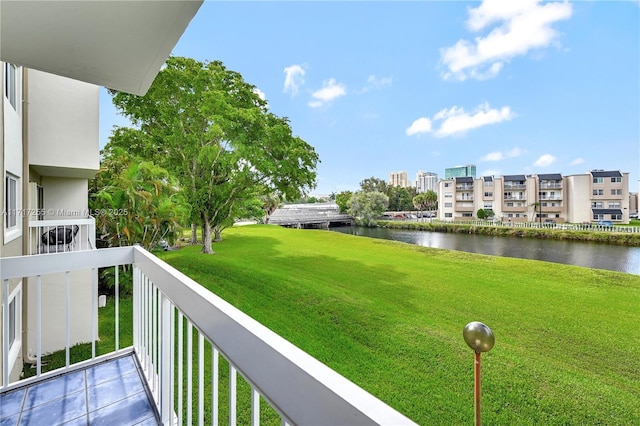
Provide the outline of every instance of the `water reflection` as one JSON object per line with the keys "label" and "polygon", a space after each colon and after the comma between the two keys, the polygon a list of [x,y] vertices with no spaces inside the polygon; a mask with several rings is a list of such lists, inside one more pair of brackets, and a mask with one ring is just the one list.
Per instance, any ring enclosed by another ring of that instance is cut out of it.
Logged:
{"label": "water reflection", "polygon": [[335,231],[355,235],[406,242],[422,246],[499,256],[539,260],[636,274],[640,274],[640,248],[613,245],[561,240],[550,240],[523,238],[500,237],[470,234],[469,235],[394,229],[354,227],[338,227],[331,230]]}

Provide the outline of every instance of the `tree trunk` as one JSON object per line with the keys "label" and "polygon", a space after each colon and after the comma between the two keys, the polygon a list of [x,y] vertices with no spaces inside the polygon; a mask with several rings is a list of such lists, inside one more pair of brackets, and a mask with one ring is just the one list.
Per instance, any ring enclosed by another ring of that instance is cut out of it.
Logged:
{"label": "tree trunk", "polygon": [[216,242],[222,242],[221,231],[218,227],[215,227],[213,231],[214,231],[214,237],[213,241]]}
{"label": "tree trunk", "polygon": [[197,244],[197,225],[194,223],[192,223],[191,226],[191,233],[190,244],[194,245]]}
{"label": "tree trunk", "polygon": [[203,234],[202,238],[203,242],[201,252],[207,254],[214,254],[214,251],[212,249],[212,231],[210,223],[208,217],[203,217]]}

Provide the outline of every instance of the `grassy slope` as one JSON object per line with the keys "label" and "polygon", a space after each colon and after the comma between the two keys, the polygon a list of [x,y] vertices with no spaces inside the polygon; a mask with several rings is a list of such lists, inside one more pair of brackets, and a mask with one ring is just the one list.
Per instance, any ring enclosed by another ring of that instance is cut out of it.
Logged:
{"label": "grassy slope", "polygon": [[487,424],[640,424],[640,333],[640,276],[546,263],[439,250],[322,231],[293,230],[272,226],[251,226],[227,229],[222,243],[214,245],[215,256],[199,255],[199,247],[189,247],[161,255],[166,261],[419,423],[424,424],[469,424],[473,416],[473,355],[460,336],[465,323],[476,320],[487,323],[496,335],[496,347],[483,356],[483,420]]}

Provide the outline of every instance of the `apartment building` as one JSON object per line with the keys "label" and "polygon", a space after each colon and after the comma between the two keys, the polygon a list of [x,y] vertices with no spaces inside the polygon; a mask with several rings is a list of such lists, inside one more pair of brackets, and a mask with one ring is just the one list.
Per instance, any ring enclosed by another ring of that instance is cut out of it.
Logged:
{"label": "apartment building", "polygon": [[[138,94],[146,92],[158,71],[201,3],[200,1],[118,4],[103,2],[1,2],[1,15],[0,64],[2,81],[0,109],[0,150],[3,179],[0,192],[4,205],[3,229],[0,235],[0,257],[23,256],[60,250],[68,251],[91,248],[93,235],[92,220],[88,215],[88,182],[99,168],[99,85]],[[97,268],[50,275],[39,278],[37,286],[29,281],[37,278],[11,279],[0,286],[1,315],[0,330],[9,324],[0,341],[2,353],[9,353],[7,365],[0,365],[0,372],[11,380],[18,379],[24,361],[32,361],[37,351],[48,353],[76,343],[91,341],[98,320],[92,313],[97,284]],[[60,224],[70,220],[80,223],[71,241],[51,243]],[[156,46],[149,50],[149,41],[157,38]],[[70,325],[68,337],[63,329],[68,321]],[[58,307],[68,304],[70,308],[68,312]],[[135,32],[123,31],[127,26]],[[39,328],[39,342],[35,332]]]}
{"label": "apartment building", "polygon": [[406,188],[410,186],[407,175],[407,171],[402,171],[398,172],[391,172],[390,175],[389,182],[389,186],[392,186]]}
{"label": "apartment building", "polygon": [[436,173],[420,171],[416,175],[416,180],[415,184],[417,193],[423,193],[428,191],[432,191],[437,192],[438,188],[438,177]]}
{"label": "apartment building", "polygon": [[[99,169],[98,107],[99,101],[99,87],[94,85],[4,62],[2,66],[3,87],[2,92],[2,145],[4,180],[3,192],[4,206],[4,220],[0,253],[3,257],[29,255],[53,249],[58,250],[59,245],[42,244],[43,235],[66,219],[74,219],[78,223],[84,222],[84,230],[73,235],[75,243],[80,238],[86,239],[72,247],[59,247],[64,250],[80,249],[90,244],[89,225],[93,220],[88,217],[88,181]],[[36,349],[35,304],[46,301],[42,314],[46,319],[41,330],[43,337],[41,349],[47,353],[65,347],[66,335],[55,331],[65,322],[65,312],[55,308],[65,301],[65,275],[59,274],[41,278],[41,291],[39,295],[29,290],[28,279],[9,282],[9,320],[12,324],[9,345],[13,374],[18,374],[23,359],[33,360]],[[71,344],[90,341],[95,321],[90,314],[91,296],[97,289],[97,270],[72,271],[70,278],[75,284],[70,289]]]}
{"label": "apartment building", "polygon": [[439,181],[439,219],[471,219],[476,217],[478,209],[491,209],[496,217],[504,221],[517,222],[549,221],[578,223],[602,220],[610,220],[615,223],[629,223],[629,209],[628,174],[617,171],[594,170],[584,174],[564,176],[559,173],[531,175],[521,175],[485,176],[480,178],[464,177],[455,177]]}
{"label": "apartment building", "polygon": [[628,174],[617,171],[594,170],[586,174],[567,176],[566,180],[568,193],[571,199],[567,213],[567,221],[574,222],[609,220],[615,223],[629,223],[629,189]]}
{"label": "apartment building", "polygon": [[445,169],[445,179],[448,179],[458,177],[471,177],[476,178],[476,165],[465,165],[463,166],[458,166]]}

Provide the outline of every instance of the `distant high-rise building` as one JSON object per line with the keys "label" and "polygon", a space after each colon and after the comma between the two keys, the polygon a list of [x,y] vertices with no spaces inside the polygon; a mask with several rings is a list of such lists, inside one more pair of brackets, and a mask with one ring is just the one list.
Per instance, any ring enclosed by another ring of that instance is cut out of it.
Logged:
{"label": "distant high-rise building", "polygon": [[445,168],[445,179],[448,179],[458,177],[471,177],[476,178],[476,165],[466,165],[464,166],[458,166],[450,168]]}
{"label": "distant high-rise building", "polygon": [[436,192],[437,192],[438,181],[438,177],[436,173],[420,171],[416,174],[416,193],[422,193],[426,192],[430,190]]}
{"label": "distant high-rise building", "polygon": [[390,175],[389,185],[392,186],[401,187],[405,188],[410,186],[409,185],[406,171],[402,171],[398,172],[391,172]]}

